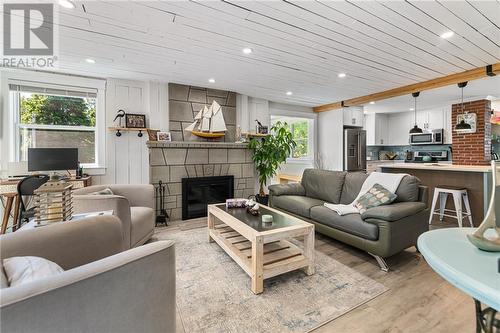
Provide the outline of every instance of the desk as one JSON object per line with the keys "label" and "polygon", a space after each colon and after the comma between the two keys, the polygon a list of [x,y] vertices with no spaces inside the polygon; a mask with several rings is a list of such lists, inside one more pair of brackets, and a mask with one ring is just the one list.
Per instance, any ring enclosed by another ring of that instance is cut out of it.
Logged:
{"label": "desk", "polygon": [[[418,240],[418,248],[432,269],[454,286],[472,297],[476,304],[476,318],[477,332],[494,332],[494,325],[500,326],[500,321],[495,318],[496,311],[500,311],[500,274],[498,270],[500,253],[481,251],[469,242],[466,235],[474,232],[476,228],[447,228],[429,231],[421,235]],[[490,308],[481,309],[481,302]]]}
{"label": "desk", "polygon": [[[12,228],[14,232],[16,229],[16,225],[19,215],[20,202],[20,198],[17,194],[17,185],[21,179],[7,179],[3,180],[0,180],[0,196],[5,197],[6,201],[5,209],[1,226],[0,230],[0,234],[5,234],[8,226],[9,219],[11,212],[13,204],[14,206],[14,211],[13,220],[14,222]],[[72,183],[74,189],[90,186],[92,181],[91,176],[87,176],[79,179],[73,178],[67,180]]]}

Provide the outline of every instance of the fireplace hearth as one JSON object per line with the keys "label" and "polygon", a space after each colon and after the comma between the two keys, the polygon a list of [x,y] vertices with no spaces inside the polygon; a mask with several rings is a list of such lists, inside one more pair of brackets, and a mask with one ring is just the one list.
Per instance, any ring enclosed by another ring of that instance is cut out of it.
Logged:
{"label": "fireplace hearth", "polygon": [[215,176],[211,177],[182,178],[182,220],[190,219],[194,218],[207,216],[207,205],[210,204],[226,202],[225,200],[234,197],[234,176]]}

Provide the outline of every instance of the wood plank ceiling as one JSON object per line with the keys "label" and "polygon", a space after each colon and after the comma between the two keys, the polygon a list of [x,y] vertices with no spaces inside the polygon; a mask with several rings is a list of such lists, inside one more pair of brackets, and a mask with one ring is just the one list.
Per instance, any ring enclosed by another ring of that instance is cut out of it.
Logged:
{"label": "wood plank ceiling", "polygon": [[[500,1],[305,1],[228,1],[86,1],[76,2],[76,9],[60,8],[59,16],[60,54],[60,70],[84,75],[184,83],[228,89],[253,96],[272,100],[312,106],[372,93],[478,67],[500,62]],[[445,40],[439,35],[452,30],[455,35]],[[254,51],[247,56],[241,51],[247,46]],[[86,58],[96,59],[96,64],[85,63]],[[347,73],[346,78],[339,78],[338,73]],[[214,84],[207,83],[210,77],[216,79]],[[285,91],[292,91],[294,95],[286,96]]]}

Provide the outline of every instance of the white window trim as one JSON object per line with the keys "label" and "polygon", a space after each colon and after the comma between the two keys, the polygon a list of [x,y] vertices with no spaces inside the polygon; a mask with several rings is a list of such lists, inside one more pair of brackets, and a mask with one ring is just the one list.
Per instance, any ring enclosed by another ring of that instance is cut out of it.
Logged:
{"label": "white window trim", "polygon": [[281,116],[298,118],[302,118],[312,120],[313,124],[310,128],[309,135],[309,156],[304,158],[287,158],[286,163],[295,164],[309,164],[314,165],[317,148],[317,139],[316,135],[317,131],[317,114],[313,113],[296,111],[291,111],[273,108],[270,113],[270,120],[274,116]]}
{"label": "white window trim", "polygon": [[[16,122],[15,116],[11,111],[11,103],[9,91],[9,83],[16,83],[23,82],[27,85],[34,85],[39,84],[45,86],[71,87],[75,90],[81,89],[83,91],[90,89],[97,90],[96,107],[96,116],[95,137],[97,153],[96,156],[96,163],[81,165],[86,169],[100,169],[104,170],[106,167],[106,147],[105,143],[106,135],[105,111],[106,105],[105,97],[106,81],[102,79],[98,79],[67,75],[20,70],[2,70],[0,88],[2,96],[3,111],[0,115],[0,119],[2,119],[2,125],[1,129],[3,138],[1,143],[3,155],[1,161],[2,165],[0,168],[7,171],[7,162],[17,162],[16,144],[17,136],[17,129],[13,126]],[[7,158],[3,158],[6,154]]]}

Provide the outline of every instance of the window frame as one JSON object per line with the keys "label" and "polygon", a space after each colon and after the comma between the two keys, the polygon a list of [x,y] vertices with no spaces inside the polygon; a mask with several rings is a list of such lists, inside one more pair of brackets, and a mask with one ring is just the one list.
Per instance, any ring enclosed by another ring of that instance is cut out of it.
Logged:
{"label": "window frame", "polygon": [[[9,89],[9,84],[16,84],[66,90],[80,91],[85,92],[91,90],[96,92],[96,122],[95,127],[91,127],[95,133],[95,163],[82,163],[83,168],[93,170],[92,174],[104,174],[106,166],[105,154],[105,97],[106,81],[104,80],[65,75],[24,71],[20,70],[12,71],[7,70],[2,72],[1,87],[5,112],[0,116],[4,123],[2,130],[8,140],[2,140],[2,151],[8,152],[8,161],[2,158],[3,170],[7,162],[20,162],[19,141],[20,128],[25,125],[20,124],[19,98],[12,98]],[[30,126],[49,126],[51,130],[59,127],[63,130],[71,129],[78,130],[86,130],[86,126],[44,125],[27,125]]]}
{"label": "window frame", "polygon": [[274,122],[276,117],[283,117],[294,118],[308,121],[308,155],[303,157],[296,158],[292,157],[287,157],[286,163],[309,164],[315,163],[314,162],[316,154],[316,135],[315,137],[317,122],[317,116],[313,114],[302,112],[279,110],[274,110],[270,116],[271,126]]}

